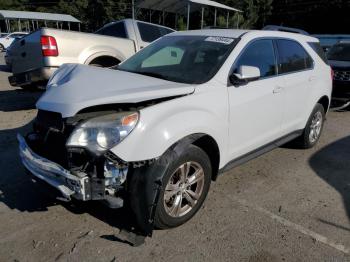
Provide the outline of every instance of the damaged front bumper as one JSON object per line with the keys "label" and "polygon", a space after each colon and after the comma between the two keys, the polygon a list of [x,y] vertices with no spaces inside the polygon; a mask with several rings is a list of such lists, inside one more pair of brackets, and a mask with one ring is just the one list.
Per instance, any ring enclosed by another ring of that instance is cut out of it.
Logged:
{"label": "damaged front bumper", "polygon": [[65,169],[61,166],[49,160],[38,155],[31,150],[23,136],[18,133],[17,137],[19,144],[19,149],[21,160],[26,169],[33,175],[49,184],[60,192],[66,200],[71,200],[71,196],[79,200],[86,201],[91,199],[90,193],[89,178],[86,174],[80,174],[79,173],[80,177],[74,175]]}

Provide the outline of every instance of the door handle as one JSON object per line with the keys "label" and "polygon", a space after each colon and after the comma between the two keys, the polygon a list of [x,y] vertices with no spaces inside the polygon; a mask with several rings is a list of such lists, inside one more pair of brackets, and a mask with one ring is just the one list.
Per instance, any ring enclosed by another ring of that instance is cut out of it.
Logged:
{"label": "door handle", "polygon": [[274,94],[279,93],[283,91],[283,87],[279,86],[275,87],[275,89],[273,91]]}

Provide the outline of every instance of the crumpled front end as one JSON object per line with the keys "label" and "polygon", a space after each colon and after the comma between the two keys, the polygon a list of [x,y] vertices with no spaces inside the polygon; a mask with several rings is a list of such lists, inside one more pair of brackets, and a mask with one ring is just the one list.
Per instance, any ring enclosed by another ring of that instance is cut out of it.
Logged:
{"label": "crumpled front end", "polygon": [[18,133],[19,151],[21,159],[24,166],[35,178],[45,182],[58,190],[64,199],[68,201],[74,198],[82,201],[95,200],[105,200],[112,208],[118,208],[123,206],[123,201],[122,197],[124,190],[124,184],[128,170],[127,166],[121,166],[119,159],[110,152],[100,155],[96,155],[83,148],[66,147],[66,143],[68,138],[79,121],[68,119],[63,119],[59,113],[40,110],[33,124],[33,131],[24,137]]}
{"label": "crumpled front end", "polygon": [[89,179],[87,174],[81,173],[80,177],[76,176],[72,174],[61,166],[53,162],[38,155],[31,150],[26,141],[24,137],[19,134],[18,133],[17,137],[19,144],[19,151],[22,163],[29,172],[39,179],[44,181],[58,190],[62,195],[65,199],[70,200],[72,196],[77,199],[85,201],[91,199],[91,196],[89,192]]}

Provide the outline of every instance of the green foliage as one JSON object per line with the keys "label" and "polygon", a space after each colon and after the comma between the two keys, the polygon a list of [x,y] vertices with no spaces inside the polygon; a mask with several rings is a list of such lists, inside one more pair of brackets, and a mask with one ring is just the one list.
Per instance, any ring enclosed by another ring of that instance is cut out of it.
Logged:
{"label": "green foliage", "polygon": [[243,23],[243,27],[246,28],[257,28],[259,29],[265,25],[267,19],[272,13],[272,4],[273,0],[246,0],[244,1],[245,5],[245,8],[244,6],[245,12],[244,11],[245,18],[245,22]]}
{"label": "green foliage", "polygon": [[231,28],[237,28],[237,24],[239,28],[247,28],[245,29],[254,28],[261,28],[266,22],[268,18],[272,13],[272,6],[273,0],[219,0],[217,1],[226,5],[234,7],[243,11],[243,13],[239,13],[235,12],[231,17],[229,23]]}
{"label": "green foliage", "polygon": [[183,31],[187,29],[187,26],[185,22],[184,23],[184,18],[182,17],[180,17],[177,22],[177,30],[179,31]]}
{"label": "green foliage", "polygon": [[0,10],[23,10],[24,4],[24,3],[28,1],[22,0],[0,0]]}
{"label": "green foliage", "polygon": [[225,17],[220,15],[220,16],[217,17],[217,26],[220,27],[226,27],[227,23],[227,21]]}

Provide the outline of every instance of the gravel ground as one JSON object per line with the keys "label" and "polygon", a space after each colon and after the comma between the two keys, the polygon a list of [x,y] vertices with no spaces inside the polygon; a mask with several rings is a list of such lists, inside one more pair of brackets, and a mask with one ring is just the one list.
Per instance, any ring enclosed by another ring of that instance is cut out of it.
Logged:
{"label": "gravel ground", "polygon": [[110,210],[99,203],[91,203],[80,206],[60,203],[45,193],[42,187],[31,182],[21,167],[17,152],[16,133],[26,133],[36,113],[35,102],[41,93],[26,92],[9,86],[7,79],[8,73],[3,63],[3,54],[0,58],[0,235],[0,261],[199,261],[350,261],[350,160],[350,112],[330,113],[320,143],[313,149],[305,151],[285,148],[280,148],[224,174],[213,185],[203,208],[190,222],[178,228],[170,230],[155,231],[152,238],[147,238],[145,244],[139,247],[132,247],[125,243],[120,242],[116,236],[130,218],[123,210]]}

